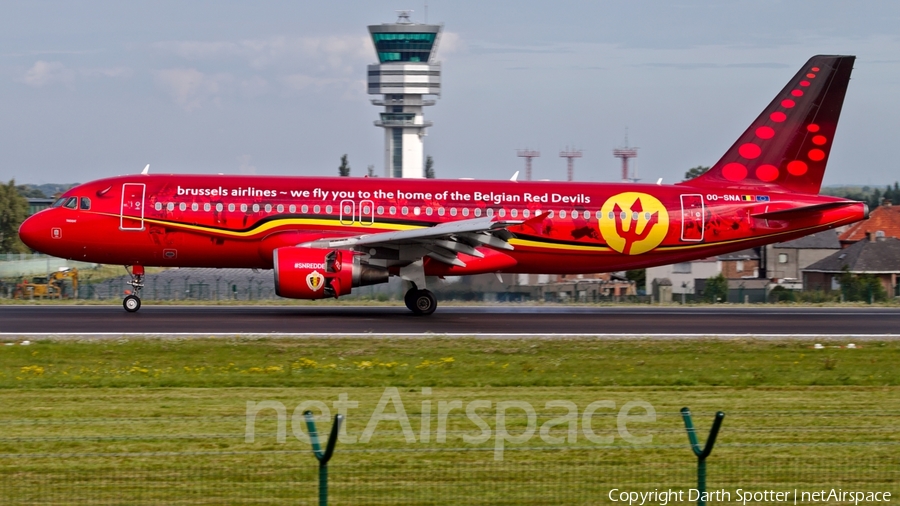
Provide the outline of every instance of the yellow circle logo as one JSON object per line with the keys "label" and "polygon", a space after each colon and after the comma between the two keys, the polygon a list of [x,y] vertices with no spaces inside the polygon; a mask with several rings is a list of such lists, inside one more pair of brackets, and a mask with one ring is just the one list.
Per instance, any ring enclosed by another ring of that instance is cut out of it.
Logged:
{"label": "yellow circle logo", "polygon": [[610,247],[617,252],[629,255],[635,255],[647,252],[657,247],[663,240],[668,232],[669,224],[669,218],[667,210],[657,198],[647,194],[635,192],[625,192],[610,197],[601,208],[602,216],[598,223],[601,234]]}

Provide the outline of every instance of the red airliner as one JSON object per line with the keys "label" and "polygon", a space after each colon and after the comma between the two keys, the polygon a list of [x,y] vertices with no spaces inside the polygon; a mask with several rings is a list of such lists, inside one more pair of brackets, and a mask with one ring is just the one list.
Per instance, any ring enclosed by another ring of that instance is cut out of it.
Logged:
{"label": "red airliner", "polygon": [[426,277],[497,273],[546,273],[569,274],[607,272],[675,263],[788,240],[865,219],[869,211],[864,203],[818,195],[855,57],[851,56],[816,56],[810,59],[712,168],[695,179],[673,185],[356,178],[330,178],[202,175],[129,175],[95,181],[70,189],[50,208],[27,219],[18,231],[23,241],[34,250],[69,259],[127,266],[134,289],[122,302],[128,312],[138,311],[145,266],[274,269],[276,292],[284,298],[315,299],[348,295],[354,287],[386,282],[393,275],[412,283],[404,302],[416,315],[431,315],[438,304],[426,285]]}

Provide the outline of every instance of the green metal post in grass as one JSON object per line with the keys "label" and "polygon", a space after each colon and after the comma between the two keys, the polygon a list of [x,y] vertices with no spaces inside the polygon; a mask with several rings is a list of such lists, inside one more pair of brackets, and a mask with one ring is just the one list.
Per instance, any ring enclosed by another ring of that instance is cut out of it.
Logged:
{"label": "green metal post in grass", "polygon": [[701,450],[696,433],[691,418],[690,408],[684,407],[681,411],[689,439],[691,447],[698,459],[698,497],[697,506],[705,506],[706,502],[704,497],[706,486],[706,467],[705,460],[711,453],[723,420],[725,416],[724,412],[720,411],[716,413],[714,421],[704,448]]}
{"label": "green metal post in grass", "polygon": [[328,483],[327,464],[333,455],[340,427],[343,420],[343,415],[336,415],[331,430],[324,453],[321,449],[318,432],[317,432],[312,411],[307,410],[304,413],[314,454],[319,462],[319,502],[320,506],[327,506],[328,500],[327,481]]}

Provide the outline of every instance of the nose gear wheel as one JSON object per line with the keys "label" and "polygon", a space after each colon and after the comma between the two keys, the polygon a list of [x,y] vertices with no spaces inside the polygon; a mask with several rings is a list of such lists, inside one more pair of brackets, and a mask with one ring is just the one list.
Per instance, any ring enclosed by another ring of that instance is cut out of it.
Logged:
{"label": "nose gear wheel", "polygon": [[139,296],[140,292],[144,286],[144,270],[143,266],[135,265],[129,273],[131,280],[127,283],[132,286],[132,293],[126,296],[123,301],[123,306],[126,311],[132,313],[137,312],[141,306],[141,301]]}

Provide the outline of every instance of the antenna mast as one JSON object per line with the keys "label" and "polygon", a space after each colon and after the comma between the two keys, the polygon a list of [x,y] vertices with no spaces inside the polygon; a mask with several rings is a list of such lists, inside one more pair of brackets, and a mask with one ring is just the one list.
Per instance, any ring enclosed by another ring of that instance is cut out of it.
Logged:
{"label": "antenna mast", "polygon": [[622,159],[622,182],[636,182],[639,180],[633,175],[629,173],[629,158],[637,158],[637,150],[640,148],[634,147],[628,147],[628,133],[626,127],[625,140],[625,146],[613,150],[614,157]]}
{"label": "antenna mast", "polygon": [[536,150],[531,150],[528,148],[517,150],[517,156],[525,158],[525,180],[529,181],[532,180],[532,159],[540,156],[540,152]]}
{"label": "antenna mast", "polygon": [[567,158],[567,181],[574,181],[574,158],[582,158],[582,150],[578,149],[570,149],[567,145],[566,149],[560,152],[559,155],[561,157]]}

